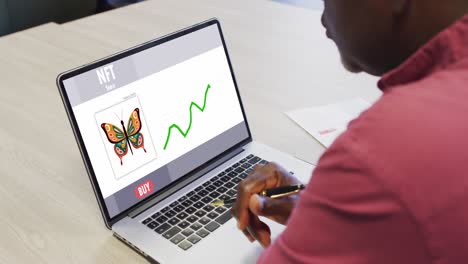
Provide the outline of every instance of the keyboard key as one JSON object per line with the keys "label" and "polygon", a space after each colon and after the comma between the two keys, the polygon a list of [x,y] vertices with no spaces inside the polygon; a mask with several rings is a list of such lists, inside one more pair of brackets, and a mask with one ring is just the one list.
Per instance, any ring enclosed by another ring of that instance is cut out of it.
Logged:
{"label": "keyboard key", "polygon": [[217,175],[221,177],[225,175],[226,174],[223,170],[223,172],[221,172]]}
{"label": "keyboard key", "polygon": [[220,193],[219,193],[215,191],[213,191],[213,192],[209,194],[209,196],[215,199],[216,198],[220,196]]}
{"label": "keyboard key", "polygon": [[205,210],[203,211],[209,212],[215,208],[211,205],[206,205],[203,209]]}
{"label": "keyboard key", "polygon": [[178,205],[172,209],[174,210],[174,211],[178,213],[184,210],[185,208],[185,207],[179,204],[180,205]]}
{"label": "keyboard key", "polygon": [[236,184],[240,183],[242,180],[240,178],[236,177],[237,178],[234,178],[230,181]]}
{"label": "keyboard key", "polygon": [[217,187],[219,187],[223,185],[223,182],[219,180],[218,180],[214,182],[213,181],[213,185]]}
{"label": "keyboard key", "polygon": [[193,235],[187,238],[187,240],[191,242],[193,244],[195,244],[201,240],[201,239],[200,237],[196,235]]}
{"label": "keyboard key", "polygon": [[179,219],[174,217],[175,218],[168,219],[170,220],[166,221],[172,225],[175,225],[181,221]]}
{"label": "keyboard key", "polygon": [[209,235],[210,233],[204,229],[200,229],[196,234],[201,237],[203,238]]}
{"label": "keyboard key", "polygon": [[222,207],[218,207],[215,209],[215,213],[216,212],[220,214],[224,213],[226,210],[226,208]]}
{"label": "keyboard key", "polygon": [[159,225],[157,222],[153,221],[151,222],[147,225],[150,229],[154,229],[155,228]]}
{"label": "keyboard key", "polygon": [[201,202],[198,202],[193,205],[193,206],[198,209],[201,209],[205,204]]}
{"label": "keyboard key", "polygon": [[219,216],[218,214],[214,212],[211,212],[207,214],[208,217],[212,219],[214,219]]}
{"label": "keyboard key", "polygon": [[240,167],[236,168],[234,171],[237,173],[243,173],[244,171],[244,169]]}
{"label": "keyboard key", "polygon": [[248,160],[254,157],[254,155],[252,154],[249,155],[245,158]]}
{"label": "keyboard key", "polygon": [[243,163],[244,163],[248,160],[244,158],[245,159],[242,159],[238,162]]}
{"label": "keyboard key", "polygon": [[238,177],[242,179],[244,179],[249,175],[246,173],[241,173]]}
{"label": "keyboard key", "polygon": [[161,216],[155,220],[159,223],[163,223],[167,220],[169,219],[164,216]]}
{"label": "keyboard key", "polygon": [[195,192],[198,192],[204,188],[201,186],[197,186],[199,187],[195,188]]}
{"label": "keyboard key", "polygon": [[171,209],[169,207],[165,207],[161,210],[161,214],[162,212],[163,214],[169,211]]}
{"label": "keyboard key", "polygon": [[230,167],[226,169],[225,172],[227,173],[232,171],[234,169]]}
{"label": "keyboard key", "polygon": [[206,212],[202,210],[200,210],[196,212],[195,215],[199,217],[202,217],[206,215]]}
{"label": "keyboard key", "polygon": [[230,179],[230,177],[226,176],[224,176],[219,180],[223,182],[228,182]]}
{"label": "keyboard key", "polygon": [[219,197],[218,199],[222,200],[226,200],[231,198],[231,197],[225,194],[224,194],[220,196]]}
{"label": "keyboard key", "polygon": [[235,184],[231,182],[228,182],[224,184],[224,187],[229,188],[231,188],[235,186]]}
{"label": "keyboard key", "polygon": [[253,170],[253,168],[251,168],[247,170],[246,169],[245,173],[250,174]]}
{"label": "keyboard key", "polygon": [[232,190],[228,190],[228,192],[226,194],[232,197],[237,195],[237,192],[231,189]]}
{"label": "keyboard key", "polygon": [[239,167],[240,163],[236,163],[231,166],[231,167],[235,168]]}
{"label": "keyboard key", "polygon": [[235,177],[239,174],[235,172],[231,172],[227,174],[229,175],[228,176],[232,178],[233,177]]}
{"label": "keyboard key", "polygon": [[188,214],[184,212],[182,212],[178,214],[177,217],[181,219],[182,220],[184,220],[187,216],[188,218]]}
{"label": "keyboard key", "polygon": [[269,163],[269,162],[265,160],[262,160],[258,163],[264,165],[265,165]]}
{"label": "keyboard key", "polygon": [[186,238],[180,234],[177,234],[177,235],[173,237],[170,241],[175,244],[177,245],[178,244]]}
{"label": "keyboard key", "polygon": [[198,219],[196,216],[192,215],[188,217],[187,216],[186,220],[191,223],[195,223]]}
{"label": "keyboard key", "polygon": [[171,218],[175,216],[176,214],[177,213],[172,210],[171,210],[165,213],[165,215],[166,217]]}
{"label": "keyboard key", "polygon": [[192,205],[192,202],[188,200],[187,200],[183,202],[182,201],[182,205],[186,207],[188,207]]}
{"label": "keyboard key", "polygon": [[210,221],[211,220],[205,217],[204,217],[198,221],[200,222],[198,223],[202,223],[200,224],[205,225],[209,223]]}
{"label": "keyboard key", "polygon": [[262,160],[258,157],[255,157],[251,158],[249,161],[248,159],[248,163],[253,164],[251,165],[256,164]]}
{"label": "keyboard key", "polygon": [[182,232],[183,235],[187,237],[193,234],[194,232],[192,229],[188,228],[183,231]]}
{"label": "keyboard key", "polygon": [[165,239],[169,239],[171,238],[175,235],[181,231],[181,229],[177,227],[172,227],[172,228],[163,234],[163,237],[167,238]]}
{"label": "keyboard key", "polygon": [[151,222],[153,220],[151,219],[153,218],[149,217],[145,219],[142,223],[145,225]]}
{"label": "keyboard key", "polygon": [[211,192],[215,190],[217,188],[215,186],[211,185],[205,188],[205,190],[208,190],[206,191]]}
{"label": "keyboard key", "polygon": [[218,180],[220,178],[218,176],[214,176],[214,177],[210,179],[210,182],[213,182]]}
{"label": "keyboard key", "polygon": [[248,163],[244,163],[243,165],[242,163],[242,168],[247,169],[248,169],[252,166]]}
{"label": "keyboard key", "polygon": [[211,222],[205,226],[205,230],[206,229],[211,232],[212,232],[217,229],[220,225],[217,223],[213,221],[214,222]]}
{"label": "keyboard key", "polygon": [[208,204],[212,201],[214,200],[210,197],[209,196],[202,198],[202,200],[201,201],[206,204]]}
{"label": "keyboard key", "polygon": [[161,225],[156,228],[155,231],[159,234],[161,234],[166,231],[172,226],[167,223],[165,223]]}
{"label": "keyboard key", "polygon": [[185,195],[188,197],[190,197],[195,194],[195,191],[191,191]]}
{"label": "keyboard key", "polygon": [[196,231],[200,229],[201,227],[202,229],[202,225],[198,223],[195,223],[193,224],[189,227]]}
{"label": "keyboard key", "polygon": [[206,187],[211,184],[208,180],[207,182],[203,183],[202,186],[205,187]]}
{"label": "keyboard key", "polygon": [[151,216],[154,220],[155,219],[159,217],[160,215],[161,217],[161,213],[159,212],[157,212]]}
{"label": "keyboard key", "polygon": [[190,225],[187,221],[183,221],[179,223],[178,226],[182,228],[185,228],[189,226]]}
{"label": "keyboard key", "polygon": [[178,202],[182,202],[186,200],[187,198],[188,197],[184,196],[182,197],[177,200]]}
{"label": "keyboard key", "polygon": [[[190,207],[188,208],[184,211],[188,214],[192,214],[197,210],[193,207]],[[197,209],[199,209],[198,207]]]}
{"label": "keyboard key", "polygon": [[201,197],[206,197],[204,196],[208,195],[209,192],[203,189],[203,190],[200,191],[196,194]]}
{"label": "keyboard key", "polygon": [[196,202],[200,200],[202,198],[196,194],[194,194],[191,198],[190,196],[190,200],[194,202]]}
{"label": "keyboard key", "polygon": [[226,193],[224,192],[228,191],[228,189],[222,186],[220,187],[216,190],[216,191],[220,193]]}
{"label": "keyboard key", "polygon": [[226,211],[226,212],[217,218],[216,219],[215,221],[222,225],[223,224],[227,222],[227,221],[233,217],[231,212],[230,211]]}
{"label": "keyboard key", "polygon": [[179,247],[184,250],[187,250],[193,245],[189,242],[184,240],[185,241],[183,241],[177,245],[179,246]]}
{"label": "keyboard key", "polygon": [[176,206],[177,204],[178,206],[178,202],[176,201],[174,202],[169,205],[171,208]]}

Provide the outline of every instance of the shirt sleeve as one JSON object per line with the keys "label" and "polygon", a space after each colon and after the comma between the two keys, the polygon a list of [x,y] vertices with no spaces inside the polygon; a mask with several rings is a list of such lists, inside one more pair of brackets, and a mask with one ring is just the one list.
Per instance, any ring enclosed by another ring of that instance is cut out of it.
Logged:
{"label": "shirt sleeve", "polygon": [[366,161],[357,157],[350,149],[346,137],[340,137],[323,156],[314,172],[310,182],[301,195],[297,207],[292,214],[285,230],[263,254],[257,262],[270,264],[281,263],[353,264],[381,264],[430,263],[425,249],[424,242],[415,222],[397,196],[385,188],[385,184],[374,177],[375,173]]}

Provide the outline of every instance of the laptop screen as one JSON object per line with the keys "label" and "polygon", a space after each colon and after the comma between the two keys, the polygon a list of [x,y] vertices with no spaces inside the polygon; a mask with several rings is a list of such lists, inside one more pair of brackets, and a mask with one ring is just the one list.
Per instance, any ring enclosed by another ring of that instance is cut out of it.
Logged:
{"label": "laptop screen", "polygon": [[64,80],[63,85],[81,136],[85,151],[88,156],[109,217],[113,217],[161,190],[203,164],[250,137],[222,38],[217,24],[212,24],[155,45],[148,44],[138,51],[105,64]]}

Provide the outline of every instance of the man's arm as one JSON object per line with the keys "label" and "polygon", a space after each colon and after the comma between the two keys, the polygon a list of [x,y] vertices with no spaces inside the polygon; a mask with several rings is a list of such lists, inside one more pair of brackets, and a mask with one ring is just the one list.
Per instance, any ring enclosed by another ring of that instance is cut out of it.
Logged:
{"label": "man's arm", "polygon": [[289,219],[286,230],[278,238],[264,253],[258,263],[307,263],[330,264],[379,264],[430,263],[422,236],[419,232],[417,224],[397,196],[387,189],[384,183],[372,175],[379,172],[372,171],[371,166],[359,158],[346,147],[346,137],[341,137],[326,153],[320,161],[306,190],[302,193],[297,206]]}

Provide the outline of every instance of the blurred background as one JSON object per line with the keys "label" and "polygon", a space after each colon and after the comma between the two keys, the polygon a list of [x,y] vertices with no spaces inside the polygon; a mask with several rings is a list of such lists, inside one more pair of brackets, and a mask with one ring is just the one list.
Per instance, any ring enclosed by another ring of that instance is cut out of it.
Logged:
{"label": "blurred background", "polygon": [[[49,22],[63,23],[98,13],[106,11],[145,0],[0,0],[0,36],[12,33]],[[272,1],[299,6],[306,8],[322,8],[323,0],[272,0]]]}
{"label": "blurred background", "polygon": [[49,22],[63,23],[101,12],[138,2],[143,0],[0,0],[0,36],[8,34]]}

